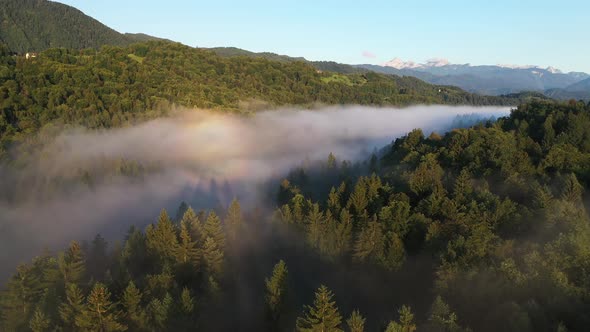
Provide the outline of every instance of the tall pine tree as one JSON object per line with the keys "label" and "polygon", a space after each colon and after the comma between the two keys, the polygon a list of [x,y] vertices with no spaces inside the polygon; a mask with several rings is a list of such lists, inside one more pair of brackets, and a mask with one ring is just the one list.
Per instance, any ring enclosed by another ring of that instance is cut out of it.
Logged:
{"label": "tall pine tree", "polygon": [[287,293],[287,283],[288,271],[284,261],[280,260],[274,267],[272,273],[272,277],[265,279],[266,291],[265,298],[269,315],[273,323],[277,324],[283,310]]}
{"label": "tall pine tree", "polygon": [[65,300],[59,307],[59,314],[62,321],[66,330],[74,330],[76,325],[76,318],[80,316],[82,312],[85,308],[84,303],[84,296],[80,288],[75,284],[68,284],[66,290],[66,295]]}
{"label": "tall pine tree", "polygon": [[95,331],[99,332],[114,331],[124,331],[128,328],[120,322],[120,314],[116,309],[115,305],[110,300],[111,295],[108,289],[101,283],[96,283],[87,298],[86,304],[81,314],[76,319],[76,325],[80,328],[86,331]]}
{"label": "tall pine tree", "polygon": [[217,243],[212,237],[208,237],[205,242],[203,249],[203,257],[205,265],[206,270],[208,274],[214,276],[216,280],[222,275],[223,269],[224,255],[222,251],[218,248]]}
{"label": "tall pine tree", "polygon": [[219,250],[223,252],[225,249],[225,235],[219,217],[214,213],[216,212],[211,211],[208,216],[206,221],[204,225],[204,235],[205,241],[208,237],[214,240],[216,245]]}
{"label": "tall pine tree", "polygon": [[144,328],[147,324],[146,319],[147,319],[146,314],[142,307],[141,308],[142,295],[139,289],[135,285],[133,281],[130,281],[123,294],[121,298],[121,304],[124,309],[124,316],[126,324],[131,330],[139,330]]}
{"label": "tall pine tree", "polygon": [[342,331],[341,326],[342,318],[334,301],[332,292],[325,286],[321,285],[316,292],[313,306],[306,306],[304,316],[296,319],[296,330],[302,332],[337,332]]}
{"label": "tall pine tree", "polygon": [[146,231],[146,243],[148,251],[162,264],[166,265],[175,261],[177,251],[179,246],[175,228],[166,211],[162,210],[160,214],[156,226],[149,225]]}

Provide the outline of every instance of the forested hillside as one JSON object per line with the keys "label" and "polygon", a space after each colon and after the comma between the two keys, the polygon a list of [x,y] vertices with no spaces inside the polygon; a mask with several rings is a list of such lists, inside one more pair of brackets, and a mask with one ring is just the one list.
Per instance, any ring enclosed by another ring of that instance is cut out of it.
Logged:
{"label": "forested hillside", "polygon": [[236,200],[225,210],[195,212],[183,203],[171,218],[164,210],[146,229],[130,228],[123,243],[109,244],[99,235],[90,243],[73,242],[63,253],[42,253],[29,264],[19,266],[2,294],[2,326],[7,331],[85,330],[132,331],[252,330],[353,331],[585,331],[590,324],[590,229],[586,192],[590,184],[590,105],[572,101],[567,104],[540,101],[522,105],[508,117],[467,129],[458,129],[441,136],[435,133],[427,137],[417,128],[362,164],[342,161],[332,154],[321,164],[306,163],[292,172],[269,197],[268,206],[244,212]]}
{"label": "forested hillside", "polygon": [[121,34],[74,8],[60,3],[43,0],[0,0],[0,43],[4,43],[10,51],[22,54],[29,52],[39,52],[50,48],[61,47],[78,49],[91,48],[98,48],[104,45],[126,45],[139,40],[152,37],[144,35]]}
{"label": "forested hillside", "polygon": [[199,108],[230,110],[258,110],[282,105],[347,104],[387,105],[431,104],[514,105],[518,103],[517,98],[483,96],[467,93],[457,88],[431,85],[414,78],[405,78],[371,73],[346,75],[319,71],[304,62],[277,62],[261,58],[241,57],[221,57],[210,51],[168,42],[149,42],[123,47],[105,46],[98,50],[91,49],[79,50],[57,48],[43,51],[35,58],[27,60],[24,56],[12,56],[6,48],[0,49],[0,151],[4,151],[13,140],[21,140],[52,122],[83,125],[88,128],[116,127],[134,120],[158,116],[170,110],[172,105]]}

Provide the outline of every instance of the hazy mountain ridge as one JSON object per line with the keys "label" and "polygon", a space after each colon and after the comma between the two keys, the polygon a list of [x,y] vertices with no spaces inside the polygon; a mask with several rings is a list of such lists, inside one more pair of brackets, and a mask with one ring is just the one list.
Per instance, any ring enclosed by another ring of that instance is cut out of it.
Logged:
{"label": "hazy mountain ridge", "polygon": [[564,73],[560,70],[550,66],[546,68],[532,65],[521,66],[515,65],[483,65],[473,66],[469,64],[452,64],[445,59],[433,59],[421,64],[396,58],[382,65],[361,64],[355,66],[382,73],[417,77],[430,83],[444,85],[454,85],[471,92],[486,94],[498,95],[528,91],[534,91],[543,92],[556,89],[564,89],[590,77],[588,74],[579,72]]}

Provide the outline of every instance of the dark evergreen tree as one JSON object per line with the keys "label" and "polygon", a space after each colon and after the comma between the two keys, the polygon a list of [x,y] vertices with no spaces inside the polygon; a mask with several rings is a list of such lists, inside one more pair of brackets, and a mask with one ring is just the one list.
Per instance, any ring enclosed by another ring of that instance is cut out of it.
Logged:
{"label": "dark evergreen tree", "polygon": [[29,325],[30,329],[34,332],[43,332],[49,330],[50,325],[51,323],[49,319],[43,312],[43,311],[38,308],[34,313],[33,316],[30,321]]}
{"label": "dark evergreen tree", "polygon": [[133,281],[130,281],[128,285],[125,289],[121,298],[121,304],[124,309],[124,317],[125,323],[129,328],[131,330],[143,330],[147,325],[147,319],[145,310],[141,306],[142,299],[142,295],[139,289],[135,285]]}
{"label": "dark evergreen tree", "polygon": [[233,199],[227,211],[226,224],[228,231],[228,237],[231,245],[238,239],[242,229],[243,225],[243,218],[240,205],[237,199]]}
{"label": "dark evergreen tree", "polygon": [[284,261],[281,260],[274,266],[271,277],[265,280],[266,290],[265,298],[268,312],[270,317],[273,322],[275,327],[278,327],[278,323],[284,309],[287,293],[288,271]]}
{"label": "dark evergreen tree", "polygon": [[84,296],[80,288],[75,284],[68,284],[66,290],[66,295],[65,300],[59,307],[59,314],[62,321],[65,329],[70,330],[76,330],[76,319],[81,316],[82,313],[85,308],[84,300]]}

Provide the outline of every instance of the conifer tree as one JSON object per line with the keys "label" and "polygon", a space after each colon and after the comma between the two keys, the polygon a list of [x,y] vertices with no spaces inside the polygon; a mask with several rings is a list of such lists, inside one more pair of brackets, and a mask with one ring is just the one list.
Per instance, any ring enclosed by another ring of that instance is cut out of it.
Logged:
{"label": "conifer tree", "polygon": [[194,299],[191,295],[190,291],[188,288],[184,287],[181,293],[180,302],[180,308],[182,312],[186,315],[192,315],[194,311],[195,303],[194,304]]}
{"label": "conifer tree", "polygon": [[147,310],[149,317],[150,324],[157,330],[164,330],[169,319],[173,300],[169,293],[166,293],[161,301],[157,298],[152,299],[148,305]]}
{"label": "conifer tree", "polygon": [[217,299],[220,293],[220,287],[218,282],[214,276],[213,275],[209,275],[207,279],[207,283],[206,288],[207,292],[212,299],[215,300]]}
{"label": "conifer tree", "polygon": [[350,251],[352,239],[352,233],[353,229],[352,218],[350,214],[346,208],[343,208],[340,213],[339,221],[337,224],[335,232],[335,249],[338,254],[343,255],[347,254]]}
{"label": "conifer tree", "polygon": [[416,326],[414,322],[414,316],[411,311],[410,307],[403,305],[398,312],[400,317],[399,322],[393,321],[387,326],[386,332],[412,332],[416,331]]}
{"label": "conifer tree", "polygon": [[364,332],[365,319],[360,313],[358,310],[354,310],[349,318],[346,322],[350,332]]}
{"label": "conifer tree", "polygon": [[572,173],[564,177],[562,181],[561,196],[562,199],[571,203],[577,204],[581,203],[584,188],[579,182],[575,174]]}
{"label": "conifer tree", "polygon": [[299,224],[305,222],[305,200],[304,196],[300,194],[296,194],[292,199],[291,201],[292,207],[292,211],[294,223]]}
{"label": "conifer tree", "polygon": [[319,248],[322,237],[324,234],[324,219],[323,214],[320,210],[318,203],[312,205],[311,209],[310,209],[306,219],[307,221],[307,240],[309,245],[314,248]]}
{"label": "conifer tree", "polygon": [[49,330],[50,322],[50,320],[40,308],[36,308],[38,309],[34,312],[33,316],[30,321],[29,326],[33,332],[44,332]]}
{"label": "conifer tree", "polygon": [[124,331],[128,328],[120,322],[120,313],[116,310],[115,305],[111,302],[109,290],[102,283],[96,283],[87,298],[86,304],[81,314],[76,317],[76,325],[80,328],[87,331]]}
{"label": "conifer tree", "polygon": [[458,203],[463,204],[467,203],[466,199],[473,191],[473,187],[471,181],[471,176],[469,170],[465,168],[460,172],[455,181],[453,188],[453,197]]}
{"label": "conifer tree", "polygon": [[175,222],[180,222],[182,219],[187,210],[190,208],[188,204],[184,201],[182,201],[177,210],[177,212],[174,219]]}
{"label": "conifer tree", "polygon": [[357,182],[347,204],[347,207],[352,207],[356,216],[360,216],[365,210],[368,206],[369,202],[367,195],[367,190],[364,177],[360,177]]}
{"label": "conifer tree", "polygon": [[370,177],[366,178],[367,196],[368,202],[371,203],[375,201],[379,198],[379,191],[383,186],[381,180],[381,178],[374,173],[372,173]]}
{"label": "conifer tree", "polygon": [[279,212],[280,218],[281,221],[286,224],[290,224],[294,223],[294,217],[291,211],[290,205],[286,204],[282,206]]}
{"label": "conifer tree", "polygon": [[306,306],[305,309],[304,316],[297,318],[296,325],[297,331],[304,332],[335,332],[342,331],[341,326],[342,319],[334,301],[332,292],[325,286],[321,285],[316,292],[313,306]]}
{"label": "conifer tree", "polygon": [[233,199],[227,211],[226,224],[228,230],[228,234],[229,240],[232,245],[238,238],[241,230],[243,226],[243,218],[240,205],[237,199]]}
{"label": "conifer tree", "polygon": [[330,152],[328,157],[327,164],[327,168],[330,169],[335,169],[337,166],[337,162],[336,158],[332,152]]}
{"label": "conifer tree", "polygon": [[80,288],[75,284],[68,284],[66,288],[66,295],[65,300],[59,307],[59,313],[60,317],[64,324],[64,327],[68,330],[74,330],[76,325],[76,318],[80,316],[82,312],[85,308],[84,301],[84,296]]}
{"label": "conifer tree", "polygon": [[142,296],[141,292],[135,285],[133,281],[130,281],[128,285],[125,289],[121,298],[121,304],[124,309],[125,320],[130,329],[140,329],[145,326],[147,317],[145,312],[141,306]]}
{"label": "conifer tree", "polygon": [[226,241],[224,232],[219,218],[214,211],[211,211],[208,216],[204,225],[204,238],[206,242],[208,237],[215,241],[218,250],[219,249],[222,253],[225,249],[225,245]]}
{"label": "conifer tree", "polygon": [[128,231],[121,254],[121,260],[127,271],[134,277],[149,271],[154,264],[149,261],[149,257],[147,250],[146,238],[142,231],[132,225]]}
{"label": "conifer tree", "polygon": [[462,330],[457,321],[457,316],[451,310],[448,304],[447,305],[439,294],[435,299],[431,307],[427,327],[429,330],[436,331],[440,331],[457,332]]}
{"label": "conifer tree", "polygon": [[67,284],[72,283],[80,285],[85,273],[85,262],[83,256],[82,250],[78,242],[72,241],[66,252],[58,254],[56,264],[51,268],[45,271],[45,279],[52,283],[60,282],[62,291],[64,290]]}
{"label": "conifer tree", "polygon": [[379,219],[384,225],[387,229],[392,231],[396,233],[400,238],[404,238],[410,229],[409,221],[410,217],[411,207],[408,202],[395,199],[392,199],[387,206],[383,207],[379,213]]}
{"label": "conifer tree", "polygon": [[182,264],[189,265],[196,269],[199,265],[200,255],[199,250],[195,241],[191,238],[190,231],[188,227],[187,223],[181,223],[180,241],[176,254],[177,263]]}
{"label": "conifer tree", "polygon": [[341,207],[340,198],[341,200],[340,193],[333,187],[332,186],[329,194],[328,197],[328,203],[327,201],[328,209],[333,213],[338,213],[339,210],[340,212]]}
{"label": "conifer tree", "polygon": [[443,190],[442,179],[444,172],[437,159],[435,154],[429,153],[422,157],[420,164],[410,176],[408,183],[413,192],[418,195],[425,195],[433,192]]}
{"label": "conifer tree", "polygon": [[205,241],[203,249],[203,257],[205,265],[206,271],[211,275],[215,277],[220,277],[222,273],[223,269],[224,254],[218,247],[216,242],[212,237],[208,237]]}
{"label": "conifer tree", "polygon": [[2,304],[3,324],[7,331],[15,330],[19,330],[28,326],[30,316],[33,314],[33,310],[37,303],[42,291],[42,286],[39,275],[35,271],[31,265],[18,265],[16,273],[8,282],[5,290],[0,298],[0,303]]}
{"label": "conifer tree", "polygon": [[204,240],[203,235],[203,225],[201,221],[198,217],[194,210],[190,207],[188,207],[181,219],[181,225],[185,224],[189,231],[192,239],[198,243]]}
{"label": "conifer tree", "polygon": [[87,255],[87,264],[89,275],[96,280],[103,280],[103,279],[108,268],[109,259],[107,253],[107,247],[108,245],[105,239],[98,233],[93,240],[90,248]]}
{"label": "conifer tree", "polygon": [[265,295],[267,307],[271,320],[276,323],[279,319],[284,307],[287,290],[287,283],[288,271],[284,261],[280,260],[274,267],[272,273],[272,277],[265,279],[266,291],[266,295]]}
{"label": "conifer tree", "polygon": [[174,261],[178,250],[178,242],[175,228],[173,224],[165,210],[162,210],[155,226],[148,227],[146,231],[146,243],[148,251],[158,259],[163,264],[167,264]]}
{"label": "conifer tree", "polygon": [[337,231],[339,224],[332,215],[331,211],[327,210],[323,219],[323,224],[321,228],[321,235],[319,241],[319,251],[324,255],[329,258],[334,258],[338,255],[337,244],[337,238],[338,234]]}
{"label": "conifer tree", "polygon": [[384,237],[381,224],[375,221],[367,223],[367,226],[362,229],[355,243],[353,255],[353,259],[358,262],[363,262],[369,259],[375,260],[383,257],[384,251]]}
{"label": "conifer tree", "polygon": [[403,243],[396,233],[392,232],[388,232],[385,237],[385,248],[384,257],[382,258],[382,262],[383,266],[389,269],[394,270],[399,269],[402,265],[405,259],[405,249]]}

